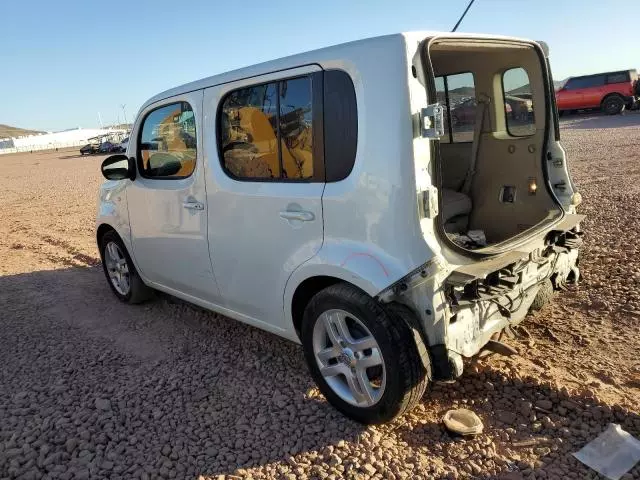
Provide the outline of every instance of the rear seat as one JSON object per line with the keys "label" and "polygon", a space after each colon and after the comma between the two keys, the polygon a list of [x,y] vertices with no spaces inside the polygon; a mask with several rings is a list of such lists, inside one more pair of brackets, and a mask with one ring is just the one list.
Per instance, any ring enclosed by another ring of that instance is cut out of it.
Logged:
{"label": "rear seat", "polygon": [[471,198],[463,193],[444,188],[441,192],[442,204],[442,210],[441,214],[443,218],[443,222],[445,227],[445,231],[452,233],[459,233],[467,230],[469,215],[472,209],[472,205]]}

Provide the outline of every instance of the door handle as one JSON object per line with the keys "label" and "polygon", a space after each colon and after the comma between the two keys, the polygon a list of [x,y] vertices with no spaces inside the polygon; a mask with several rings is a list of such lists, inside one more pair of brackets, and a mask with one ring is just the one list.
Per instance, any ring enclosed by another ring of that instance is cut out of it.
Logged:
{"label": "door handle", "polygon": [[315,219],[315,215],[311,212],[307,211],[294,211],[286,210],[279,213],[280,217],[287,220],[312,221]]}
{"label": "door handle", "polygon": [[184,208],[192,210],[200,210],[198,211],[204,210],[204,206],[202,203],[193,201],[188,201],[190,202],[184,202],[183,205]]}

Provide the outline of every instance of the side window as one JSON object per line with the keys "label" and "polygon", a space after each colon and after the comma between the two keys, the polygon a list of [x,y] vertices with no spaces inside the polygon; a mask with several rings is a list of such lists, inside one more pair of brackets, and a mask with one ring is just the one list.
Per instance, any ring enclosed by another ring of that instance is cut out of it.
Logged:
{"label": "side window", "polygon": [[226,98],[223,104],[220,116],[220,136],[222,160],[225,169],[236,178],[267,179],[280,178],[281,172],[279,157],[277,128],[278,106],[278,83],[270,83],[236,90],[230,93]]}
{"label": "side window", "polygon": [[629,82],[630,80],[629,72],[618,72],[616,73],[608,74],[606,79],[606,83],[608,84],[612,84]]}
{"label": "side window", "polygon": [[313,177],[313,153],[312,108],[311,83],[309,78],[297,78],[280,82],[280,114],[279,118],[283,172],[283,178],[307,179]]}
{"label": "side window", "polygon": [[535,124],[533,100],[530,80],[526,71],[519,67],[510,69],[504,72],[502,78],[502,82],[505,106],[505,114],[507,130],[510,135],[515,136],[529,136],[535,134],[536,130]]}
{"label": "side window", "polygon": [[569,80],[566,86],[566,90],[575,90],[594,87],[601,86],[605,85],[605,77],[602,75],[598,75],[594,76],[582,77],[577,77]]}
{"label": "side window", "polygon": [[218,122],[219,144],[224,169],[234,177],[241,180],[280,180],[291,179],[302,180],[312,178],[314,173],[312,110],[312,85],[310,76],[291,79],[248,87],[232,91],[223,100]]}
{"label": "side window", "polygon": [[178,179],[190,176],[195,169],[197,153],[197,143],[195,119],[194,113],[190,105],[186,102],[178,102],[163,106],[148,113],[143,122],[139,137],[137,158],[140,172],[143,177],[159,179]]}
{"label": "side window", "polygon": [[474,128],[476,120],[477,105],[475,93],[475,86],[473,74],[469,72],[444,76],[436,78],[436,91],[438,102],[446,104],[445,124],[445,128],[448,134],[440,140],[446,143],[467,143],[473,141]]}

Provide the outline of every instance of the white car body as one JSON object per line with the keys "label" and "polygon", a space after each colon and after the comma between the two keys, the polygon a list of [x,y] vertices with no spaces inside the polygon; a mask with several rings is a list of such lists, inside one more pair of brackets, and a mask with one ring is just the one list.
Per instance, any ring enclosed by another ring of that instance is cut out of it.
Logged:
{"label": "white car body", "polygon": [[[434,213],[438,213],[430,139],[414,135],[414,119],[429,103],[424,85],[420,80],[419,46],[428,38],[483,38],[479,36],[446,33],[414,32],[368,39],[297,55],[206,78],[163,92],[144,103],[129,136],[128,156],[136,155],[141,119],[154,108],[176,101],[188,101],[195,115],[198,148],[195,170],[189,178],[161,181],[140,177],[106,182],[101,186],[97,219],[98,235],[112,227],[122,239],[143,281],[151,287],[299,343],[300,312],[296,311],[296,293],[330,278],[348,282],[383,303],[404,295],[403,302],[416,310],[423,333],[437,363],[450,362],[460,374],[463,357],[475,355],[497,331],[523,318],[536,293],[541,276],[556,272],[565,277],[575,268],[577,249],[558,257],[555,265],[546,270],[526,266],[522,274],[523,304],[510,320],[482,301],[458,314],[456,323],[450,324],[452,313],[441,287],[451,276],[469,274],[472,269],[490,271],[519,255],[531,255],[544,244],[542,233],[511,242],[508,250],[482,260],[462,254],[438,239],[434,218],[417,216],[416,192],[428,192]],[[222,168],[216,135],[216,113],[223,95],[239,87],[330,69],[346,71],[354,83],[357,105],[357,151],[352,171],[344,180],[333,182],[243,182],[230,177]],[[556,223],[572,224],[574,191],[565,166],[548,171],[550,184],[564,183],[564,190],[554,192],[565,213]],[[550,132],[548,147],[549,157],[564,159],[564,150]],[[308,212],[307,220],[282,218],[286,212]],[[513,38],[491,36],[497,40],[521,41]],[[411,75],[412,65],[418,70],[418,79]]]}

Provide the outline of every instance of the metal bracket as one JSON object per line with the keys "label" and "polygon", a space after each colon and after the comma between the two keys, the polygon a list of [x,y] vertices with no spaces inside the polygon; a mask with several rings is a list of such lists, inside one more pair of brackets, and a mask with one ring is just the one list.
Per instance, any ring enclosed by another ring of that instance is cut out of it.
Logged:
{"label": "metal bracket", "polygon": [[444,107],[438,103],[429,105],[421,110],[421,116],[422,138],[438,139],[445,135],[444,122]]}

